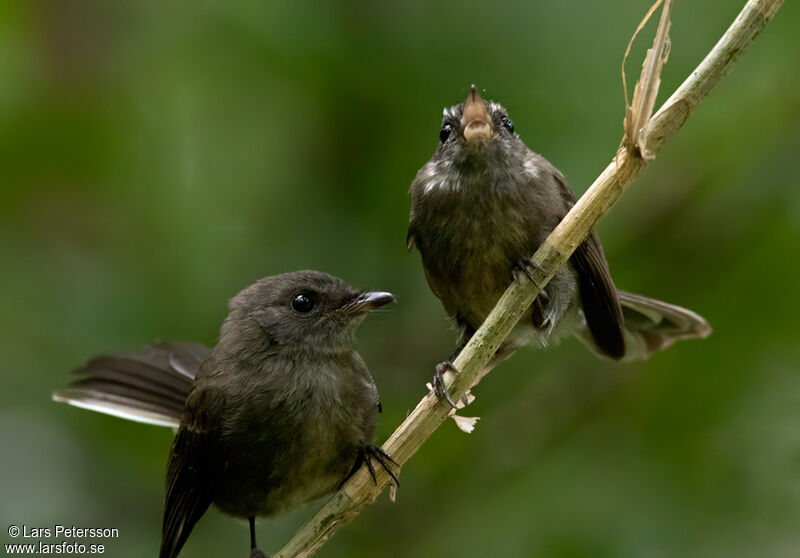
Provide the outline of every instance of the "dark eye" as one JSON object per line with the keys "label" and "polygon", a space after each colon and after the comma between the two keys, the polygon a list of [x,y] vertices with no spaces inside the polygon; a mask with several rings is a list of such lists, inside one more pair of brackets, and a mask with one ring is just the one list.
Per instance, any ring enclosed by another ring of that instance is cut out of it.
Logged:
{"label": "dark eye", "polygon": [[453,130],[453,126],[451,124],[447,123],[445,124],[444,124],[440,132],[440,141],[443,143],[448,139],[450,135]]}
{"label": "dark eye", "polygon": [[502,117],[501,123],[509,132],[513,134],[514,132],[514,127],[513,123],[508,117],[504,116],[505,117]]}
{"label": "dark eye", "polygon": [[291,306],[296,312],[305,314],[313,310],[315,305],[315,301],[312,295],[307,293],[301,293],[294,296],[291,302]]}

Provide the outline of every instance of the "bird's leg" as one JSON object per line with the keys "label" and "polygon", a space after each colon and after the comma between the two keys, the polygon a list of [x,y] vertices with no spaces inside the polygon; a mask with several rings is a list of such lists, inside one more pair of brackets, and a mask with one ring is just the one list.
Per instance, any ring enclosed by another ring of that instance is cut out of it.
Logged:
{"label": "bird's leg", "polygon": [[250,541],[251,547],[250,558],[268,558],[262,551],[258,549],[256,544],[255,527],[255,517],[251,515],[248,519],[250,528]]}
{"label": "bird's leg", "polygon": [[338,489],[358,471],[362,464],[366,464],[368,470],[375,484],[377,485],[375,470],[373,465],[370,459],[375,459],[383,468],[397,486],[399,486],[399,480],[395,474],[388,465],[387,461],[399,467],[399,464],[386,452],[381,447],[373,445],[365,445],[359,451],[356,460],[353,466],[339,486]]}
{"label": "bird's leg", "polygon": [[[458,374],[459,372],[453,363],[453,361],[469,341],[475,331],[467,322],[457,315],[456,320],[461,331],[456,349],[451,354],[449,358],[436,366],[432,383],[434,391],[438,398],[446,400],[454,410],[458,407],[450,395],[444,380],[444,374],[449,371]],[[464,405],[468,404],[467,400],[463,398]]]}
{"label": "bird's leg", "polygon": [[444,380],[444,374],[448,371],[458,374],[458,370],[450,360],[446,360],[436,365],[432,383],[434,392],[439,399],[445,399],[450,406],[454,409],[458,408],[456,404],[452,399]]}

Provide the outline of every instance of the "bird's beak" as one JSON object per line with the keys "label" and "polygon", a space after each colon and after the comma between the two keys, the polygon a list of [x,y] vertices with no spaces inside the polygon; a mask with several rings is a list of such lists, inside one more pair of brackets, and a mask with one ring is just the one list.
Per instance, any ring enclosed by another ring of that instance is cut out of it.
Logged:
{"label": "bird's beak", "polygon": [[473,84],[465,102],[463,113],[460,125],[465,140],[469,142],[478,139],[491,137],[492,133],[492,128],[491,119],[488,113],[484,102]]}
{"label": "bird's beak", "polygon": [[395,301],[395,297],[390,293],[386,292],[366,292],[358,296],[354,299],[343,306],[341,310],[346,314],[361,314],[369,312],[390,303]]}

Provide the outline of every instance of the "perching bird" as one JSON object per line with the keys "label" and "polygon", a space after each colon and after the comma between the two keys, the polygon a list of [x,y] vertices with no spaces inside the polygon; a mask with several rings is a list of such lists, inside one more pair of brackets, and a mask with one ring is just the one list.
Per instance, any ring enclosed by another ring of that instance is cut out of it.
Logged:
{"label": "perching bird", "polygon": [[250,520],[251,557],[264,557],[255,542],[254,517],[280,514],[333,491],[365,462],[374,478],[373,458],[397,481],[387,462],[392,458],[372,443],[379,402],[377,391],[366,365],[354,348],[356,328],[369,312],[394,300],[388,292],[361,292],[336,277],[316,271],[301,271],[264,278],[237,294],[229,303],[230,312],[221,328],[219,342],[210,350],[198,344],[179,342],[158,343],[134,354],[97,357],[76,372],[84,377],[54,394],[55,400],[144,422],[179,425],[168,461],[167,484],[160,558],[176,557],[196,523],[213,502],[224,513]]}
{"label": "perching bird", "polygon": [[[473,85],[465,102],[444,110],[439,145],[431,158],[418,172],[410,187],[411,205],[408,245],[418,247],[429,285],[460,330],[459,350],[479,327],[517,273],[530,271],[530,258],[576,201],[562,174],[542,156],[530,150],[519,137],[504,106],[483,100]],[[522,345],[544,346],[572,333],[597,354],[614,359],[643,359],[681,339],[706,337],[712,331],[704,318],[689,310],[615,288],[600,241],[594,232],[577,248],[566,265],[561,267],[499,350],[494,364]],[[434,385],[438,394],[452,403],[441,376],[453,363],[446,361],[437,366]]]}

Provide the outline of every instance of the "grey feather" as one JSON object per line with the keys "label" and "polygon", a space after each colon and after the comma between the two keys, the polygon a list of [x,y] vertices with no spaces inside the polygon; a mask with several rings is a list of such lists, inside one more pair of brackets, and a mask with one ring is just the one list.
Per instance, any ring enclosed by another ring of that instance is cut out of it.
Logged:
{"label": "grey feather", "polygon": [[176,341],[168,341],[149,345],[136,352],[96,357],[73,372],[82,377],[52,395],[53,400],[134,421],[163,426],[176,427],[180,421],[186,399],[201,364],[211,350],[201,344]]}

